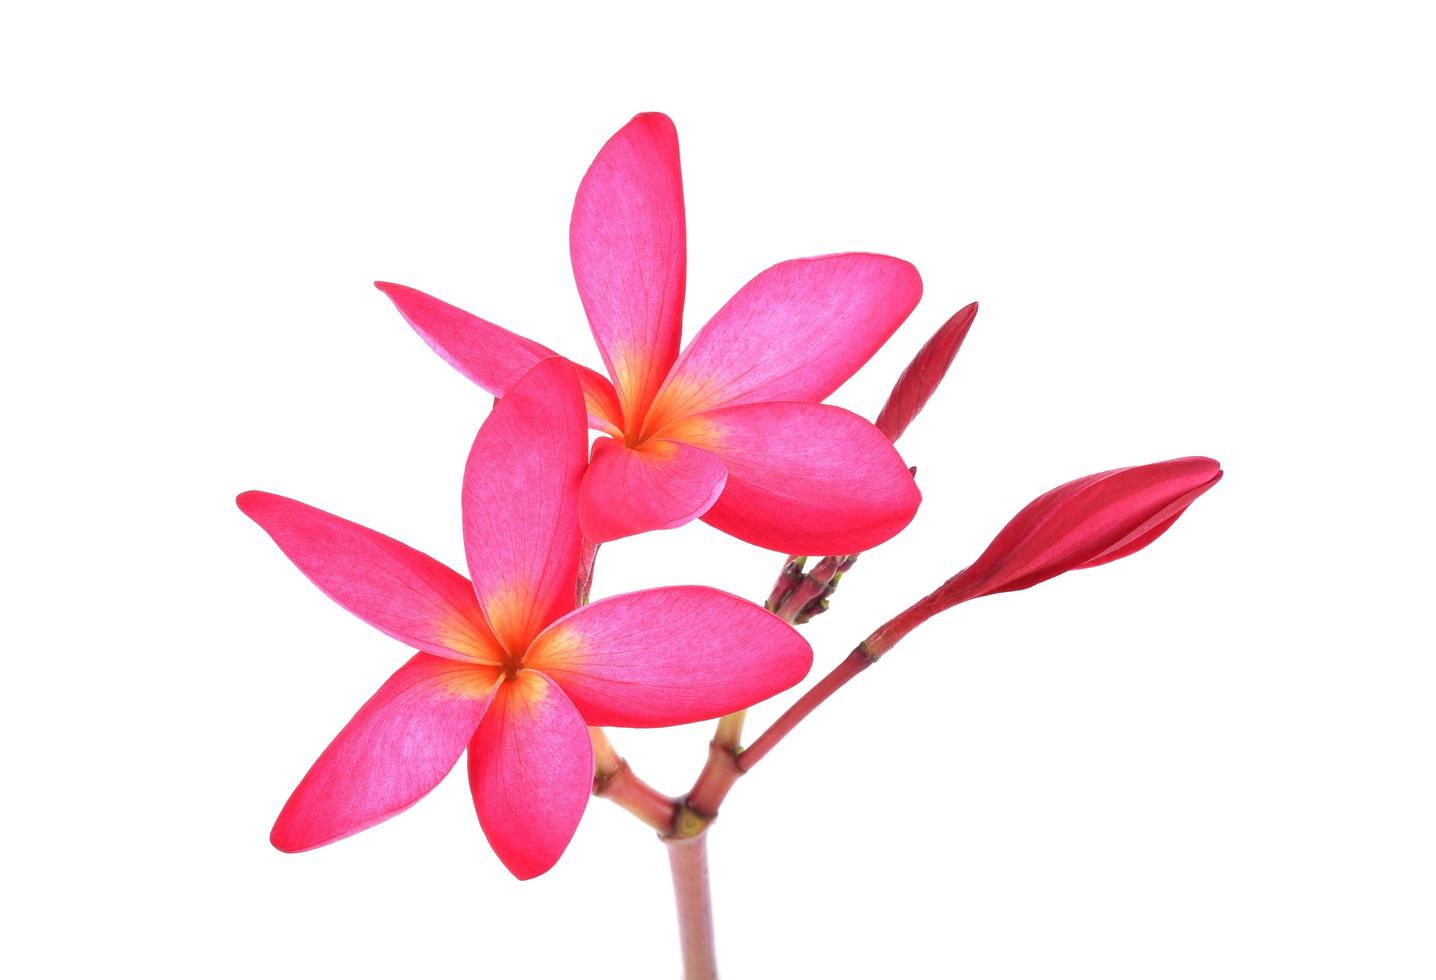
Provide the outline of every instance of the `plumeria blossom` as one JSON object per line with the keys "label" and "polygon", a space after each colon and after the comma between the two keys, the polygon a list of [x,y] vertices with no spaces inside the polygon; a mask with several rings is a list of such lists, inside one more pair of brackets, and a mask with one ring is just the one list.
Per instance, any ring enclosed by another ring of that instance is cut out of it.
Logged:
{"label": "plumeria blossom", "polygon": [[479,823],[502,862],[520,879],[549,869],[565,849],[584,811],[594,776],[593,752],[586,725],[663,726],[716,717],[763,700],[799,681],[811,666],[812,651],[793,629],[757,606],[715,589],[679,586],[621,595],[575,608],[580,551],[579,495],[588,454],[584,404],[573,365],[554,357],[533,366],[497,403],[473,444],[464,475],[462,504],[464,546],[471,579],[388,537],[291,499],[259,491],[242,494],[238,505],[324,593],[365,621],[419,651],[389,679],[330,744],[293,793],[274,826],[270,840],[282,851],[304,851],[348,836],[401,812],[429,792],[468,748],[468,774]]}
{"label": "plumeria blossom", "polygon": [[[580,183],[571,221],[570,250],[577,287],[609,377],[580,368],[589,422],[601,432],[581,492],[580,521],[589,540],[606,541],[645,531],[680,526],[699,517],[716,528],[762,547],[801,555],[863,551],[892,537],[912,519],[920,499],[915,483],[889,440],[870,423],[840,408],[819,404],[868,360],[913,310],[921,295],[921,280],[912,265],[896,258],[868,253],[836,254],[779,263],[750,280],[679,352],[686,276],[686,231],[677,135],[671,121],[660,113],[639,114],[606,143]],[[531,366],[553,351],[408,286],[378,283],[413,328],[449,363],[494,395],[502,395]]]}

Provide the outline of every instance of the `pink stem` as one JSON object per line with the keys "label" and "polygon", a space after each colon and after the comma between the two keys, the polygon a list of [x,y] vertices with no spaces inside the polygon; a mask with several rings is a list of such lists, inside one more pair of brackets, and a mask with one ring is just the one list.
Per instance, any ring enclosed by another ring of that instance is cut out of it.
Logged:
{"label": "pink stem", "polygon": [[877,660],[860,645],[834,669],[806,693],[785,712],[748,747],[737,755],[737,766],[740,772],[746,772],[754,766],[796,726],[831,695]]}
{"label": "pink stem", "polygon": [[810,689],[774,722],[746,749],[736,750],[714,744],[710,745],[710,758],[694,787],[685,799],[686,809],[706,822],[716,817],[720,806],[739,778],[759,762],[791,731],[829,697],[878,659],[866,642],[856,648],[826,676]]}
{"label": "pink stem", "polygon": [[785,563],[765,604],[765,608],[776,613],[786,598],[803,577],[803,571],[807,558],[803,556],[791,555]]}
{"label": "pink stem", "polygon": [[815,567],[814,571],[802,577],[774,611],[782,619],[790,624],[795,623],[808,603],[820,596],[828,584],[836,567],[837,559],[829,557],[824,559]]}
{"label": "pink stem", "polygon": [[711,895],[706,848],[706,832],[693,837],[666,838],[678,915],[684,980],[718,980]]}

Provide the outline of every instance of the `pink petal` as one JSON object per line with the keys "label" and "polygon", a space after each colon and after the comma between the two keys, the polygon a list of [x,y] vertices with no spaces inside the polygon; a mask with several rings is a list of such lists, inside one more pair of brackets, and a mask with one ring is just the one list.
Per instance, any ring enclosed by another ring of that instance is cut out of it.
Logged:
{"label": "pink petal", "polygon": [[580,510],[583,535],[590,541],[603,542],[646,531],[678,527],[704,514],[723,491],[727,471],[721,459],[708,452],[679,443],[653,439],[634,449],[615,439],[601,438],[594,445],[592,461],[584,477]]}
{"label": "pink petal", "polygon": [[653,727],[687,723],[721,716],[767,699],[801,681],[813,664],[809,644],[791,627],[757,605],[716,589],[694,586],[675,586],[615,596],[575,610],[537,637],[524,662],[552,677],[564,690],[590,725]]}
{"label": "pink petal", "polygon": [[730,407],[687,419],[675,428],[673,437],[701,447],[721,457],[729,470],[724,492],[702,519],[714,527],[750,543],[790,554],[846,554],[866,550],[894,536],[912,520],[921,497],[906,466],[889,441],[872,424],[841,408],[804,402],[783,402]]}
{"label": "pink petal", "polygon": [[575,707],[553,681],[534,670],[523,670],[511,681],[505,682],[470,744],[468,767],[475,808],[485,834],[503,864],[519,879],[528,879],[548,871],[569,844],[585,809],[594,774],[592,746],[583,721]]}
{"label": "pink petal", "polygon": [[616,386],[626,420],[639,420],[676,358],[680,340],[686,269],[685,219],[677,134],[670,119],[656,112],[638,115],[604,145],[580,184],[571,220],[570,249],[576,283],[595,338]]}
{"label": "pink petal", "polygon": [[953,315],[925,344],[899,378],[875,422],[876,427],[894,443],[920,412],[940,384],[953,361],[974,320],[978,306],[973,302]]}
{"label": "pink petal", "polygon": [[[384,282],[375,282],[376,287],[386,294],[412,328],[446,361],[471,380],[495,396],[502,396],[516,381],[541,360],[556,355],[548,348],[410,287]],[[615,434],[620,431],[621,415],[613,386],[608,379],[588,368],[577,366],[592,427]]]}
{"label": "pink petal", "polygon": [[[1181,508],[1164,519],[1150,525],[1146,530],[1130,535],[1121,543],[1104,551],[1095,557],[1081,564],[1077,568],[1089,568],[1112,562],[1141,550],[1165,533],[1183,513],[1191,501],[1189,500]],[[1203,488],[1200,492],[1191,494],[1192,500],[1207,488]]]}
{"label": "pink petal", "polygon": [[501,397],[479,431],[468,459],[463,486],[464,541],[474,589],[495,635],[507,651],[523,651],[540,629],[575,606],[580,540],[578,513],[579,492],[587,458],[587,434],[582,400],[572,365],[557,357],[542,361]]}
{"label": "pink petal", "polygon": [[497,663],[501,653],[467,580],[438,561],[382,534],[287,497],[251,490],[236,498],[240,509],[268,533],[284,553],[325,594],[358,617],[405,644],[452,658]]}
{"label": "pink petal", "polygon": [[294,852],[314,848],[357,833],[403,811],[432,790],[451,769],[484,717],[501,673],[495,668],[464,664],[420,653],[403,665],[356,714],[313,765],[282,809],[271,834],[271,843],[281,851]]}
{"label": "pink petal", "polygon": [[492,394],[499,396],[539,361],[554,354],[544,346],[413,288],[383,281],[374,283],[393,303],[405,320],[441,357],[467,377]]}
{"label": "pink petal", "polygon": [[821,401],[859,369],[910,314],[921,296],[921,280],[915,268],[904,260],[868,253],[846,253],[785,262],[766,270],[743,287],[695,337],[682,354],[657,399],[644,432],[652,433],[668,422],[687,415],[727,405],[780,401]]}

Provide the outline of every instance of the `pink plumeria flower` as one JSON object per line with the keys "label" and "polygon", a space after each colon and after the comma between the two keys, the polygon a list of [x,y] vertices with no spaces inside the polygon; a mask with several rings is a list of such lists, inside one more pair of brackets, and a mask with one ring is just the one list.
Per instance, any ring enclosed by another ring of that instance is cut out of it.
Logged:
{"label": "pink plumeria flower", "polygon": [[564,851],[585,809],[595,769],[586,725],[665,726],[716,717],[770,697],[799,681],[811,667],[812,651],[793,629],[754,604],[708,587],[679,586],[626,594],[575,608],[580,546],[579,493],[586,462],[587,437],[583,401],[572,365],[553,357],[534,367],[500,399],[475,440],[464,475],[462,507],[465,550],[472,583],[439,562],[388,537],[285,497],[253,491],[239,496],[239,506],[323,592],[368,623],[419,650],[359,711],[314,764],[282,810],[270,838],[281,851],[303,851],[349,836],[401,812],[433,789],[467,748],[469,779],[479,823],[502,862],[520,879],[547,871]]}
{"label": "pink plumeria flower", "polygon": [[[685,218],[677,136],[671,120],[659,113],[636,116],[602,148],[579,187],[571,222],[570,249],[577,287],[610,378],[580,368],[590,424],[602,432],[583,486],[580,515],[584,534],[595,542],[684,524],[696,518],[758,546],[795,554],[851,554],[879,544],[907,526],[921,497],[897,451],[870,423],[843,409],[819,404],[867,361],[914,309],[922,292],[915,267],[897,258],[861,252],[781,262],[747,283],[679,353],[686,272]],[[533,363],[554,353],[545,347],[409,287],[377,282],[414,329],[449,363],[494,395],[502,395]]]}

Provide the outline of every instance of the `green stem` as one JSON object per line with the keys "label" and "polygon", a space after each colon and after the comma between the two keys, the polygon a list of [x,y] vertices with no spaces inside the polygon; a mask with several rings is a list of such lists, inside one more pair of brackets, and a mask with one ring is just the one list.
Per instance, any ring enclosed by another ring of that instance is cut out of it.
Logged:
{"label": "green stem", "polygon": [[713,741],[719,745],[729,749],[735,749],[740,745],[742,733],[747,714],[747,708],[722,717],[718,724]]}

